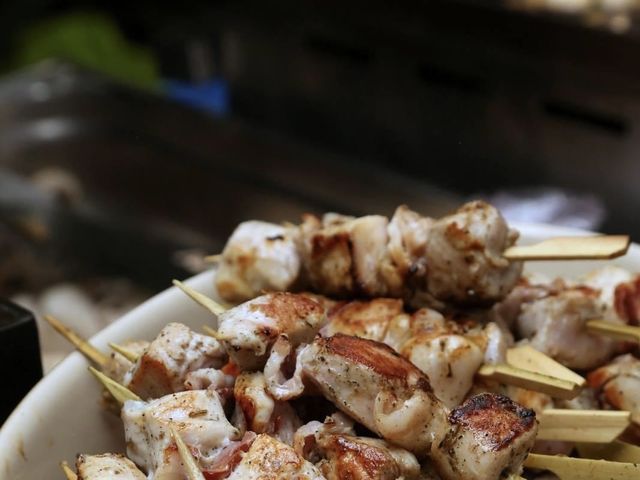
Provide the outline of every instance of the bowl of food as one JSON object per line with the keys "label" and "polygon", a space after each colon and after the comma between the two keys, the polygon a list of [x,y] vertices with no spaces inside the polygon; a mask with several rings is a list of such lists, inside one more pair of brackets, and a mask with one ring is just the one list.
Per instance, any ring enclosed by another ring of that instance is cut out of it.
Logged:
{"label": "bowl of food", "polygon": [[[556,471],[603,472],[613,478],[631,478],[640,471],[621,457],[577,448],[577,429],[587,442],[634,441],[633,371],[639,371],[632,341],[640,312],[640,293],[634,272],[640,271],[640,248],[633,244],[625,255],[613,260],[539,260],[546,258],[604,257],[607,247],[590,245],[576,254],[574,241],[531,252],[510,250],[517,237],[493,207],[476,202],[441,220],[426,219],[401,206],[391,220],[376,215],[359,219],[334,215],[306,218],[300,227],[247,222],[237,229],[212,269],[158,294],[89,340],[94,356],[73,353],[32,389],[0,430],[0,473],[10,479],[63,478],[59,462],[77,463],[79,479],[114,478],[114,470],[129,478],[343,478],[358,473],[367,478],[498,478],[521,475],[523,466]],[[536,245],[552,237],[578,237],[592,243],[593,233],[545,225],[517,224],[518,245]],[[109,397],[88,368],[92,363],[119,384]],[[583,459],[557,466],[552,452],[607,459],[599,463]],[[521,258],[535,258],[522,271]],[[130,458],[99,455],[107,453],[125,454]],[[608,410],[602,419],[595,410]]]}

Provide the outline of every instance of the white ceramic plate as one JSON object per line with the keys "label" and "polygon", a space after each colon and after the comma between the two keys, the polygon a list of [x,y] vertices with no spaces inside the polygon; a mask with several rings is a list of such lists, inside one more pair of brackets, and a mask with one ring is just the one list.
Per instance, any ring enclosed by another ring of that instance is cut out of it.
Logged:
{"label": "white ceramic plate", "polygon": [[[73,463],[76,453],[123,452],[125,447],[119,419],[103,410],[100,405],[100,388],[95,380],[87,371],[87,362],[79,353],[73,353],[32,389],[0,430],[0,477],[13,480],[53,478],[62,478],[57,464],[63,459]],[[94,345],[106,351],[108,342],[121,342],[131,339],[152,339],[164,325],[172,321],[182,322],[195,329],[212,322],[211,316],[175,288],[170,288],[141,305],[91,339]],[[527,265],[528,270],[553,276],[558,275],[573,277],[597,268],[604,262],[532,262]],[[554,236],[579,235],[587,232],[542,225],[513,225],[521,231],[521,244],[533,243]],[[214,296],[213,272],[207,272],[190,279],[187,283],[203,293]],[[628,255],[613,262],[632,271],[640,271],[640,247],[633,244]]]}

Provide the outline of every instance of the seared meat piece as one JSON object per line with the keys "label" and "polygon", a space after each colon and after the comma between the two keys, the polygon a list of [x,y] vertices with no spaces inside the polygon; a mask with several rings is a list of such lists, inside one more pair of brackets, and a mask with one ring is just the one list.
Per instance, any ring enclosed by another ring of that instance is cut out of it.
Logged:
{"label": "seared meat piece", "polygon": [[328,338],[318,338],[301,352],[298,358],[298,364],[305,378],[315,384],[326,398],[341,410],[387,440],[421,455],[426,454],[434,436],[446,426],[446,410],[432,391],[428,378],[416,367],[385,344],[355,337],[338,334]]}
{"label": "seared meat piece", "polygon": [[221,344],[214,338],[194,332],[184,325],[177,323],[171,323],[166,326],[125,376],[124,385],[144,399],[157,398],[175,392],[183,391],[187,373],[203,368],[213,367],[218,369],[226,362],[227,356]]}
{"label": "seared meat piece", "polygon": [[369,301],[352,301],[336,307],[330,311],[328,322],[321,332],[323,336],[331,336],[337,333],[365,338],[377,341],[383,341],[385,337],[391,321],[397,316],[404,313],[402,301],[398,299],[384,298],[377,298]]}
{"label": "seared meat piece", "polygon": [[388,218],[381,216],[372,215],[354,219],[347,217],[325,216],[322,221],[308,214],[300,228],[301,234],[300,252],[304,262],[304,269],[309,283],[313,290],[327,295],[343,297],[360,293],[369,296],[382,296],[386,294],[387,289],[378,267],[386,255]]}
{"label": "seared meat piece", "polygon": [[417,478],[420,472],[420,467],[414,455],[403,449],[393,446],[382,440],[355,436],[352,429],[352,424],[341,414],[335,414],[326,419],[324,423],[314,421],[300,428],[296,433],[295,447],[297,452],[308,460],[316,464],[328,480],[394,480],[398,478],[410,479]]}
{"label": "seared meat piece", "polygon": [[486,393],[472,397],[449,414],[450,428],[444,435],[436,439],[432,444],[431,457],[435,467],[444,480],[497,480],[511,474],[520,474],[524,460],[533,446],[537,430],[537,424],[534,412],[518,405],[505,396]]}
{"label": "seared meat piece", "polygon": [[248,221],[240,224],[230,237],[222,253],[222,259],[216,275],[216,287],[220,296],[229,302],[238,303],[252,298],[265,291],[290,291],[298,279],[301,265],[297,245],[298,229],[259,221]]}
{"label": "seared meat piece", "polygon": [[517,231],[511,230],[498,210],[483,201],[474,201],[464,205],[454,214],[439,219],[432,225],[426,252],[428,273],[426,289],[430,295],[441,301],[463,304],[482,304],[493,303],[502,299],[511,291],[518,281],[522,272],[522,262],[510,262],[502,256],[503,250],[515,244],[518,237]]}
{"label": "seared meat piece", "polygon": [[257,436],[244,456],[237,466],[226,479],[231,480],[324,480],[323,475],[315,466],[301,457],[289,446],[265,434]]}
{"label": "seared meat piece", "polygon": [[610,363],[591,372],[587,378],[589,384],[594,390],[603,407],[630,411],[633,422],[640,425],[640,360],[629,353],[616,358]]}
{"label": "seared meat piece", "polygon": [[123,455],[107,453],[108,454],[90,455],[81,454],[77,456],[76,464],[78,480],[146,480],[147,478],[135,465],[134,463]]}
{"label": "seared meat piece", "polygon": [[219,316],[218,338],[222,341],[233,362],[243,370],[253,370],[262,368],[266,361],[271,347],[279,335],[285,334],[294,346],[311,341],[326,320],[325,308],[309,295],[286,293],[270,293],[244,303],[225,312]]}
{"label": "seared meat piece", "polygon": [[608,265],[586,275],[583,280],[586,285],[599,291],[601,300],[607,305],[620,320],[627,324],[636,325],[640,325],[640,276],[635,275],[624,269],[613,265]]}
{"label": "seared meat piece", "polygon": [[215,456],[218,449],[226,445],[231,440],[238,440],[239,432],[229,422],[225,416],[218,394],[212,390],[188,391],[171,394],[149,402],[137,401],[128,401],[124,404],[121,415],[124,425],[128,457],[156,478],[166,480],[182,480],[186,474],[169,430],[170,425],[174,426],[190,449],[206,462],[207,457]]}
{"label": "seared meat piece", "polygon": [[[622,343],[597,334],[588,332],[585,326],[588,320],[603,318],[607,311],[604,305],[598,298],[596,292],[586,287],[576,287],[563,290],[553,295],[523,305],[521,313],[517,320],[516,331],[518,336],[529,340],[531,346],[548,355],[569,368],[578,369],[591,369],[603,364],[615,354]],[[616,319],[606,318],[612,321],[620,321]]]}

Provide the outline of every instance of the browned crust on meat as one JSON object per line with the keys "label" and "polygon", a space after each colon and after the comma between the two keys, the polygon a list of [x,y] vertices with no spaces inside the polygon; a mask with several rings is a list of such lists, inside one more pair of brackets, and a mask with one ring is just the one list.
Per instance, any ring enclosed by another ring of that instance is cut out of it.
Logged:
{"label": "browned crust on meat", "polygon": [[251,305],[251,310],[260,312],[268,317],[277,319],[278,326],[280,327],[279,331],[266,327],[260,332],[266,336],[274,338],[282,332],[293,328],[310,317],[316,315],[322,315],[324,310],[322,306],[315,300],[306,295],[286,292],[271,293],[269,299],[266,303],[258,303]]}
{"label": "browned crust on meat", "polygon": [[470,431],[477,437],[482,437],[482,443],[488,445],[492,451],[498,451],[510,445],[517,438],[535,427],[536,421],[536,416],[533,410],[522,407],[505,396],[496,394],[487,393],[473,396],[449,414],[450,423],[462,426],[466,430]]}
{"label": "browned crust on meat", "polygon": [[401,472],[395,460],[388,453],[381,449],[363,442],[359,442],[347,435],[331,435],[322,441],[322,448],[328,451],[331,464],[331,469],[336,478],[353,480],[388,479],[395,479],[401,476]]}
{"label": "browned crust on meat", "polygon": [[622,283],[617,285],[614,291],[614,307],[617,315],[631,325],[640,325],[640,277],[636,277],[635,279],[629,282]]}
{"label": "browned crust on meat", "polygon": [[616,369],[612,368],[610,365],[606,365],[595,370],[591,372],[587,375],[587,381],[589,386],[595,390],[601,390],[606,383],[617,376]]}
{"label": "browned crust on meat", "polygon": [[353,301],[341,304],[338,308],[335,308],[330,311],[329,322],[337,325],[341,325],[346,328],[355,335],[363,335],[367,332],[373,324],[378,324],[387,325],[396,316],[403,313],[403,303],[401,299],[383,298],[377,298],[369,301]]}
{"label": "browned crust on meat", "polygon": [[170,374],[167,370],[164,363],[145,353],[138,362],[140,362],[128,387],[130,389],[144,399],[153,398],[158,398],[173,392],[172,384]]}
{"label": "browned crust on meat", "polygon": [[405,381],[410,377],[417,379],[417,386],[426,391],[431,391],[428,377],[409,361],[402,357],[389,346],[380,342],[341,334],[337,334],[331,337],[316,339],[320,348],[330,354],[340,356],[353,363],[362,365],[372,370],[383,377],[399,379]]}
{"label": "browned crust on meat", "polygon": [[265,478],[286,478],[280,476],[294,473],[302,468],[304,460],[290,447],[272,438],[265,434],[261,434],[256,438],[247,454],[260,461],[259,467]]}

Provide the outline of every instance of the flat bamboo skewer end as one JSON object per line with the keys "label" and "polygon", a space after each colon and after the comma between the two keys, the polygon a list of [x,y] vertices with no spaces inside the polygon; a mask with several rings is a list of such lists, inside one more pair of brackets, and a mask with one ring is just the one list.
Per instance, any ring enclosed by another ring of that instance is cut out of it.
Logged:
{"label": "flat bamboo skewer end", "polygon": [[619,340],[636,342],[640,342],[640,327],[627,325],[601,320],[591,320],[586,323],[587,328],[590,332],[599,334]]}
{"label": "flat bamboo skewer end", "polygon": [[619,462],[627,462],[640,464],[640,446],[634,445],[619,440],[615,440],[607,444],[584,443],[578,443],[576,446],[580,456],[586,458],[601,459]]}
{"label": "flat bamboo skewer end", "polygon": [[136,363],[139,357],[139,355],[123,346],[112,342],[110,342],[109,347],[116,352],[123,356],[132,363]]}
{"label": "flat bamboo skewer end", "polygon": [[481,377],[539,392],[544,393],[556,398],[567,399],[567,400],[575,398],[580,392],[582,387],[576,383],[562,379],[522,369],[506,364],[498,364],[496,365],[484,365],[479,369],[478,373]]}
{"label": "flat bamboo skewer end", "polygon": [[586,379],[553,359],[545,354],[528,345],[521,346],[508,349],[506,359],[508,364],[518,368],[526,370],[575,383],[582,388],[586,385]]}
{"label": "flat bamboo skewer end", "polygon": [[172,283],[197,303],[215,315],[218,316],[228,310],[223,306],[216,302],[212,299],[195,290],[179,281],[174,279]]}
{"label": "flat bamboo skewer end", "polygon": [[550,239],[531,245],[510,247],[504,251],[503,256],[510,260],[530,261],[543,260],[606,260],[621,256],[627,253],[630,243],[630,237],[626,235],[601,235],[586,237],[559,237]]}
{"label": "flat bamboo skewer end", "polygon": [[169,428],[172,436],[176,444],[179,454],[187,472],[188,480],[205,480],[205,478],[197,464],[193,456],[184,442],[180,435],[175,428],[174,425],[170,425]]}
{"label": "flat bamboo skewer end", "polygon": [[44,319],[59,333],[69,341],[78,350],[90,360],[99,366],[104,367],[108,361],[108,357],[89,343],[72,329],[64,324],[54,317],[50,315],[44,315]]}
{"label": "flat bamboo skewer end", "polygon": [[75,472],[71,469],[66,461],[63,461],[59,464],[67,479],[68,480],[77,480],[77,476]]}
{"label": "flat bamboo skewer end", "polygon": [[524,467],[550,471],[555,474],[562,480],[584,480],[600,478],[610,480],[621,480],[636,479],[640,478],[640,465],[632,463],[577,458],[561,456],[534,454],[529,454],[524,463]]}
{"label": "flat bamboo skewer end", "polygon": [[553,409],[547,409],[538,417],[540,424],[537,438],[541,440],[579,442],[600,443],[606,444],[614,441],[629,425],[631,421],[631,413],[626,411],[582,410]]}
{"label": "flat bamboo skewer end", "polygon": [[119,404],[124,404],[127,400],[141,401],[142,399],[130,390],[110,378],[93,367],[89,367],[88,369],[109,392]]}

